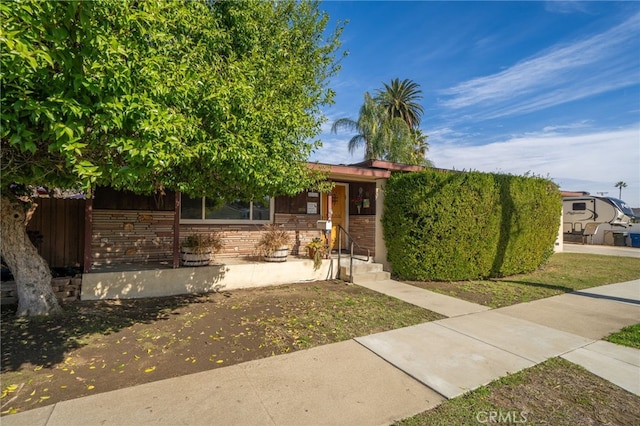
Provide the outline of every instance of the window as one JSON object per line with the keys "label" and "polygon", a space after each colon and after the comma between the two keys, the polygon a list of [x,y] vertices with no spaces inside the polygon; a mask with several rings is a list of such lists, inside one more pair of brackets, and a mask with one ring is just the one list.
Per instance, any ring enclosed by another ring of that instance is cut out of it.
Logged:
{"label": "window", "polygon": [[214,201],[205,197],[199,198],[191,198],[183,194],[181,197],[181,219],[183,222],[234,223],[244,223],[242,222],[265,223],[270,222],[272,217],[272,202],[270,197],[254,201],[246,201],[238,200],[216,207]]}
{"label": "window", "polygon": [[580,202],[576,203],[573,203],[572,210],[586,210],[586,203],[584,202]]}

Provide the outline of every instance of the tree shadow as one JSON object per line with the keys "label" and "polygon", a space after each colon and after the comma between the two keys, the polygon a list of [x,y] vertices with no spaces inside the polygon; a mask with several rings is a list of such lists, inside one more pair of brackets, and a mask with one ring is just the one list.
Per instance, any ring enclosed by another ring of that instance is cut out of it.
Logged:
{"label": "tree shadow", "polygon": [[85,301],[66,302],[62,305],[63,311],[60,315],[24,318],[15,316],[16,306],[3,306],[1,314],[0,335],[2,342],[0,372],[18,371],[26,364],[45,367],[49,367],[62,362],[69,351],[83,347],[91,336],[97,334],[108,335],[138,323],[148,324],[168,319],[179,314],[176,309],[195,303],[207,303],[211,301],[211,294],[206,295],[186,295],[143,299]]}
{"label": "tree shadow", "polygon": [[523,281],[512,280],[507,278],[503,279],[495,280],[497,282],[511,283],[524,285],[532,287],[536,287],[545,289],[561,291],[561,292],[566,293],[574,292],[575,290],[570,287],[561,286],[553,284],[539,283],[535,282]]}
{"label": "tree shadow", "polygon": [[501,218],[498,242],[495,257],[492,265],[490,274],[494,277],[503,276],[501,272],[505,259],[507,250],[511,237],[511,232],[514,208],[514,203],[512,198],[510,189],[511,179],[506,177],[502,178],[498,178],[498,182],[500,195],[501,213]]}

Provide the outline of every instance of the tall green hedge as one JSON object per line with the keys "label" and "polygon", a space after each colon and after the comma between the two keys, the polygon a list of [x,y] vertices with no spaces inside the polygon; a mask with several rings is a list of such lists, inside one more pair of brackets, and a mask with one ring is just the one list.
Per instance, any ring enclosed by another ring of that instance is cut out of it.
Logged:
{"label": "tall green hedge", "polygon": [[385,208],[382,220],[388,255],[394,274],[403,279],[447,281],[506,276],[531,271],[543,264],[552,253],[559,227],[561,211],[561,196],[556,185],[549,180],[537,177],[518,176],[471,172],[448,172],[429,170],[424,172],[393,175],[388,182],[385,192]]}

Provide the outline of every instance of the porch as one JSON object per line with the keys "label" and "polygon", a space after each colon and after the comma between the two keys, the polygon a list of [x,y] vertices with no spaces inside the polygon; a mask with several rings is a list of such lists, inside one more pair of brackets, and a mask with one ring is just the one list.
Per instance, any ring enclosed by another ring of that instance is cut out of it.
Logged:
{"label": "porch", "polygon": [[[119,299],[157,297],[184,294],[234,290],[285,284],[296,282],[326,280],[338,278],[340,267],[349,266],[349,256],[332,254],[331,258],[322,260],[322,266],[315,271],[313,267],[313,260],[307,257],[290,255],[286,262],[271,263],[253,258],[238,258],[220,259],[214,264],[209,266],[173,268],[169,262],[141,264],[137,263],[110,265],[94,269],[91,273],[82,275],[82,283],[81,300]],[[364,263],[364,260],[354,258],[354,263]]]}

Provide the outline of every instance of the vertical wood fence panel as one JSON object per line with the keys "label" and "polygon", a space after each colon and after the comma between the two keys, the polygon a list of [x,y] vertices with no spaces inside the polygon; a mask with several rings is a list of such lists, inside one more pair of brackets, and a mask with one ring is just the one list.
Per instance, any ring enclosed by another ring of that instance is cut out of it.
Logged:
{"label": "vertical wood fence panel", "polygon": [[37,236],[37,242],[36,246],[41,256],[48,262],[51,267],[81,267],[83,263],[84,221],[84,213],[85,199],[68,199],[42,198],[37,200],[38,207],[27,227],[28,231]]}

